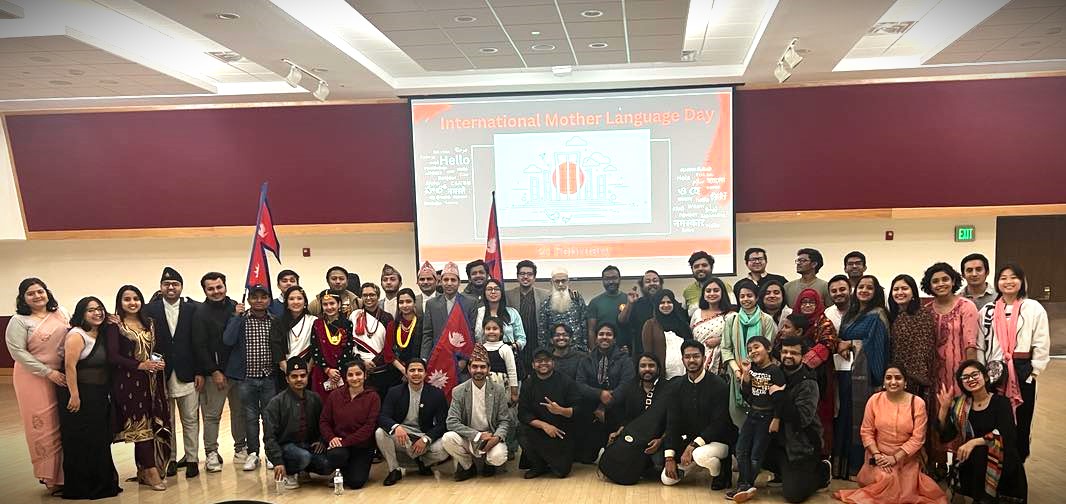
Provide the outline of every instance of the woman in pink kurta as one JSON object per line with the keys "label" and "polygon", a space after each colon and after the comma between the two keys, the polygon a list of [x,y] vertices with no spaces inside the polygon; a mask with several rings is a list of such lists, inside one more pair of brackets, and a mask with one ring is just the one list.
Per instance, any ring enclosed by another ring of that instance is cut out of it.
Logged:
{"label": "woman in pink kurta", "polygon": [[937,361],[934,368],[933,382],[930,386],[930,390],[939,390],[941,385],[946,385],[954,396],[962,394],[953,375],[962,361],[976,357],[978,328],[979,329],[977,308],[970,300],[956,294],[961,287],[962,277],[953,267],[945,263],[937,263],[926,270],[920,286],[924,292],[934,296],[932,310],[936,328],[936,341]]}
{"label": "woman in pink kurta", "polygon": [[840,490],[833,496],[847,504],[947,504],[947,497],[934,480],[922,472],[918,455],[925,441],[927,422],[927,415],[924,401],[905,391],[906,383],[903,370],[893,365],[886,369],[884,380],[884,391],[872,395],[866,405],[860,435],[867,457],[873,459],[875,463],[863,465],[857,476],[861,488]]}
{"label": "woman in pink kurta", "polygon": [[67,315],[61,310],[51,293],[41,279],[29,278],[20,283],[16,305],[16,315],[11,318],[6,330],[6,344],[15,361],[12,380],[35,475],[51,492],[63,484],[62,451],[56,393],[56,386],[65,387],[65,376],[60,370],[62,366],[59,351],[69,327]]}

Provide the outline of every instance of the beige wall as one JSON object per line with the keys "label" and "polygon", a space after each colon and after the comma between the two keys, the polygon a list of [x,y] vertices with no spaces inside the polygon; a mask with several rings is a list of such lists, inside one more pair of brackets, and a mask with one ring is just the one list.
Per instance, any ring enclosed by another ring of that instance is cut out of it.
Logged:
{"label": "beige wall", "polygon": [[[205,271],[216,270],[226,273],[237,300],[247,266],[250,237],[231,238],[76,240],[51,241],[37,240],[0,240],[0,315],[12,314],[17,284],[24,276],[39,276],[47,282],[63,306],[71,308],[82,295],[98,295],[110,306],[118,287],[126,283],[136,284],[148,295],[157,288],[162,266],[175,266],[186,279],[186,295],[202,300],[198,279]],[[870,272],[886,282],[901,271],[918,277],[932,262],[943,260],[955,265],[970,251],[984,252],[994,263],[995,239],[995,218],[981,218],[963,222],[934,219],[922,220],[870,220],[791,223],[738,223],[738,256],[749,246],[760,246],[768,250],[770,271],[794,278],[793,256],[799,247],[812,246],[823,252],[827,263],[820,276],[827,278],[842,271],[842,256],[855,248],[867,254]],[[304,286],[313,292],[325,287],[324,274],[327,267],[338,264],[360,274],[364,281],[378,281],[382,264],[387,262],[399,269],[407,284],[414,288],[414,237],[408,234],[372,234],[329,236],[293,235],[280,234],[284,264],[280,266],[270,258],[272,275],[287,267],[299,272]],[[953,243],[953,229],[956,224],[976,224],[977,242]],[[589,298],[601,290],[598,281],[577,283],[576,287]],[[686,279],[670,279],[666,285],[678,292],[690,281]],[[312,248],[311,258],[300,257],[303,246]],[[884,241],[885,230],[895,231],[894,241]],[[624,275],[640,275],[641,271],[623,271]],[[746,271],[741,259],[737,266],[740,271]],[[513,271],[504,272],[513,279]]]}

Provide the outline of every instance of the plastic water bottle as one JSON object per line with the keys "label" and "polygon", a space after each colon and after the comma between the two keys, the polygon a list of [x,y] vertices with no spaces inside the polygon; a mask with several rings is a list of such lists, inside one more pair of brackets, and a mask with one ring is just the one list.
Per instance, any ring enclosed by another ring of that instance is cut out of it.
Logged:
{"label": "plastic water bottle", "polygon": [[279,479],[275,479],[275,493],[279,495],[283,493],[284,489],[284,484],[283,480]]}
{"label": "plastic water bottle", "polygon": [[333,475],[334,495],[343,495],[344,483],[343,476],[340,470],[336,469]]}

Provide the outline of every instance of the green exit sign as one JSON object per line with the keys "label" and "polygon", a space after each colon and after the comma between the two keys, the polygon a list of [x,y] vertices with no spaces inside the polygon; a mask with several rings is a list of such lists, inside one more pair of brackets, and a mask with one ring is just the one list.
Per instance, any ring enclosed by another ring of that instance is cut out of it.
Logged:
{"label": "green exit sign", "polygon": [[970,242],[975,240],[975,226],[971,225],[959,225],[955,227],[955,234],[954,238],[955,242]]}

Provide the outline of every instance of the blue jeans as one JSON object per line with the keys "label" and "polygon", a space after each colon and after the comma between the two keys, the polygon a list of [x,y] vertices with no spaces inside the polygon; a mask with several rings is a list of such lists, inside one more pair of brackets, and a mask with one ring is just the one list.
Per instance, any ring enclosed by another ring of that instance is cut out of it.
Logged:
{"label": "blue jeans", "polygon": [[246,426],[247,448],[249,454],[258,454],[260,446],[260,433],[259,424],[262,413],[268,403],[276,394],[274,380],[272,376],[261,378],[247,378],[236,383],[244,411]]}
{"label": "blue jeans", "polygon": [[737,488],[743,489],[753,486],[760,469],[762,460],[770,440],[769,426],[773,417],[773,413],[769,411],[763,411],[751,410],[748,415],[740,431],[736,449],[739,466],[739,475]]}
{"label": "blue jeans", "polygon": [[294,475],[306,470],[321,475],[327,475],[331,473],[325,452],[318,454],[312,452],[309,443],[288,443],[281,446],[283,461],[287,474]]}

